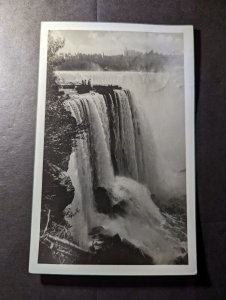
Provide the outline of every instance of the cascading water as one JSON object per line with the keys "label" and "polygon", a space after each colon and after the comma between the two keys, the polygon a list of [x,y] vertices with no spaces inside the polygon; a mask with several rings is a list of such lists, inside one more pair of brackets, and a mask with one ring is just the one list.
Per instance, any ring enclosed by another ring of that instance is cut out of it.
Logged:
{"label": "cascading water", "polygon": [[93,186],[108,186],[113,181],[114,175],[110,157],[108,134],[108,127],[105,108],[103,97],[98,94],[94,96],[89,94],[84,97],[72,97],[69,103],[70,109],[78,124],[87,119],[86,121],[89,126],[88,131],[82,134],[80,138],[77,140],[77,144],[71,155],[68,172],[71,178],[73,184],[76,190],[74,200],[70,206],[70,210],[72,214],[80,212],[76,218],[67,218],[72,227],[73,235],[81,246],[86,247],[88,246],[88,231],[91,227],[93,207]]}
{"label": "cascading water", "polygon": [[[126,239],[152,257],[156,263],[163,264],[171,263],[179,254],[180,245],[178,240],[172,236],[168,230],[164,229],[165,219],[151,198],[152,149],[146,135],[145,121],[142,117],[135,100],[128,90],[116,89],[109,92],[101,94],[94,92],[81,95],[71,95],[67,103],[77,123],[86,122],[87,130],[77,139],[75,148],[71,154],[68,171],[75,189],[74,201],[66,209],[67,213],[65,217],[70,224],[73,237],[78,244],[85,248],[89,247],[89,232],[93,227],[102,226],[112,235],[118,233],[120,237]],[[95,205],[95,190],[99,187],[104,188],[109,194],[113,205],[124,203],[124,213],[112,216],[98,212]]]}

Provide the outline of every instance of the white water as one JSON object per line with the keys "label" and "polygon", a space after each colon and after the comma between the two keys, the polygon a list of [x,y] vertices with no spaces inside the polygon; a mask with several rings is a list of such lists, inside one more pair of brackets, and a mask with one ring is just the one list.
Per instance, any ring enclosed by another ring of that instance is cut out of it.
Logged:
{"label": "white water", "polygon": [[65,82],[80,82],[85,79],[86,80],[91,79],[92,84],[101,84],[105,85],[112,84],[121,86],[129,90],[136,102],[136,107],[139,111],[141,119],[147,120],[141,123],[144,129],[145,139],[150,145],[151,151],[148,150],[146,157],[149,157],[152,171],[150,181],[152,193],[158,196],[165,201],[173,197],[180,197],[186,193],[185,180],[185,173],[179,171],[185,169],[185,113],[183,79],[183,69],[177,69],[173,69],[167,72],[157,73],[133,72],[101,72],[81,71],[77,72],[73,71],[59,71],[55,73]]}
{"label": "white water", "polygon": [[[134,74],[129,74],[130,80],[123,79],[124,73],[96,72],[59,72],[58,74],[66,81],[78,81],[91,79],[93,84],[117,84],[126,88],[133,92],[137,86],[141,91],[132,95],[124,90],[115,90],[113,95],[106,99],[101,95],[97,93],[78,95],[71,93],[68,103],[72,113],[78,123],[86,119],[89,125],[89,130],[81,135],[71,156],[68,171],[75,189],[75,195],[72,203],[67,209],[75,216],[66,218],[72,227],[72,233],[77,243],[85,248],[89,246],[89,231],[96,226],[102,226],[112,234],[118,233],[121,237],[125,238],[151,256],[156,263],[163,264],[171,263],[180,253],[180,242],[175,238],[164,227],[165,220],[151,198],[151,192],[155,189],[158,193],[159,187],[159,171],[156,167],[157,157],[155,151],[155,146],[151,132],[151,127],[143,108],[147,106],[146,100],[140,101],[140,97],[146,97],[150,91],[156,92],[164,88],[168,81],[167,74],[138,76],[140,85],[136,83],[137,79]],[[126,214],[122,216],[119,215],[113,218],[103,214],[98,213],[95,209],[93,189],[98,186],[103,187],[110,192],[112,205],[124,201],[126,205]],[[109,111],[113,120],[110,124]],[[114,130],[110,135],[110,125]],[[112,152],[115,159],[114,164],[112,158]],[[147,80],[151,83],[149,87]]]}
{"label": "white water", "polygon": [[110,189],[112,193],[114,201],[114,204],[124,201],[126,202],[126,216],[119,216],[115,219],[106,218],[102,216],[101,220],[103,221],[104,227],[107,230],[112,234],[118,233],[120,237],[128,240],[133,244],[151,256],[156,264],[171,264],[179,254],[180,255],[180,243],[176,238],[172,236],[170,232],[164,228],[166,221],[164,217],[161,214],[158,208],[151,199],[149,190],[143,185],[131,179],[124,177],[116,177]]}

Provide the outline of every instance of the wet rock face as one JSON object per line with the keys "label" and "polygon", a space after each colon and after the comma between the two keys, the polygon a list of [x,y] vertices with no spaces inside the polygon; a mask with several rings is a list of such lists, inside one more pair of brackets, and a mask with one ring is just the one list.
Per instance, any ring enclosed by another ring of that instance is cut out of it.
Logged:
{"label": "wet rock face", "polygon": [[111,257],[111,264],[147,264],[151,265],[154,264],[152,257],[148,256],[135,246],[126,240],[121,238],[119,234],[114,235],[112,236],[107,233],[102,227],[97,227],[92,230],[91,234],[94,242],[90,249],[93,253],[92,260],[89,262],[92,264],[109,264],[109,257]]}
{"label": "wet rock face", "polygon": [[96,209],[99,213],[102,213],[107,215],[112,218],[119,216],[117,215],[124,216],[126,213],[126,208],[127,206],[125,201],[123,200],[115,204],[114,202],[113,204],[111,192],[106,189],[103,187],[96,187],[98,188],[94,189],[94,193]]}
{"label": "wet rock face", "polygon": [[62,216],[62,212],[67,205],[72,202],[74,195],[74,188],[72,184],[71,180],[67,173],[57,166],[51,163],[46,163],[43,174],[43,188],[42,192],[43,204],[48,207],[51,211],[51,215],[53,216],[55,220],[59,220]]}
{"label": "wet rock face", "polygon": [[94,190],[95,202],[96,208],[98,212],[105,214],[109,214],[108,215],[112,213],[112,204],[109,193],[108,192],[104,187],[98,187]]}
{"label": "wet rock face", "polygon": [[66,206],[72,202],[74,195],[74,188],[70,179],[67,173],[68,165],[74,142],[78,133],[84,130],[85,126],[83,124],[78,125],[68,109],[66,109],[65,102],[68,98],[64,95],[59,94],[58,87],[54,83],[53,88],[47,94],[46,106],[45,127],[44,159],[43,170],[42,210],[46,211],[46,209],[51,211],[51,215],[54,219],[54,220],[59,222],[63,220],[63,211]]}

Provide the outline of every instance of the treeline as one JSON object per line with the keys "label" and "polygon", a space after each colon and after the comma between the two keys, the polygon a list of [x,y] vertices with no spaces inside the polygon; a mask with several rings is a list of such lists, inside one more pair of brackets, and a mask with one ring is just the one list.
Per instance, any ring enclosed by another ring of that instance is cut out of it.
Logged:
{"label": "treeline", "polygon": [[155,72],[163,70],[165,65],[168,61],[169,57],[165,55],[159,54],[152,51],[147,53],[136,52],[132,52],[130,56],[129,51],[121,55],[115,55],[93,54],[88,54],[78,53],[73,55],[71,54],[61,55],[63,61],[57,70],[89,70],[96,71],[94,70],[125,71],[151,71]]}

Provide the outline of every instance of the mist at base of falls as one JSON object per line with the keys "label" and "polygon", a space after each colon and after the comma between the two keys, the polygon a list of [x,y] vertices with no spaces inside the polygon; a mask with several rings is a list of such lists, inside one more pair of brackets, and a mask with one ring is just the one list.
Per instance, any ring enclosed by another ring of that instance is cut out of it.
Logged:
{"label": "mist at base of falls", "polygon": [[[98,214],[95,219],[100,220],[103,227],[112,235],[119,234],[121,238],[129,241],[134,245],[145,253],[151,256],[156,264],[166,264],[173,263],[176,257],[180,255],[182,245],[178,239],[172,236],[170,232],[164,228],[166,221],[159,209],[154,203],[151,198],[149,190],[143,185],[129,178],[123,177],[115,177],[114,181],[109,189],[111,195],[112,205],[122,205],[124,212],[114,217],[105,216]],[[97,221],[96,226],[101,225]]]}
{"label": "mist at base of falls", "polygon": [[[89,249],[92,237],[89,235],[93,228],[102,227],[109,236],[117,234],[151,257],[156,264],[171,264],[181,253],[181,248],[186,253],[186,243],[182,243],[169,227],[166,219],[152,199],[152,193],[159,199],[166,200],[176,196],[185,195],[185,175],[179,171],[184,169],[185,162],[184,151],[184,134],[183,113],[184,105],[179,84],[177,92],[174,88],[175,82],[171,83],[168,74],[164,74],[112,72],[57,72],[65,82],[79,82],[83,79],[91,79],[92,84],[99,84],[103,85],[114,84],[121,86],[122,90],[116,90],[108,94],[101,94],[94,92],[80,95],[71,92],[67,105],[76,121],[80,124],[84,119],[88,124],[88,128],[76,141],[76,145],[71,155],[68,168],[68,172],[75,190],[74,201],[65,209],[71,213],[65,217],[67,221],[71,226],[71,232],[74,239],[82,248]],[[105,211],[98,211],[96,195],[98,188],[102,189],[106,195],[102,200],[107,202],[109,209]],[[173,110],[178,113],[180,117],[173,117]],[[171,97],[179,97],[175,99]]]}

